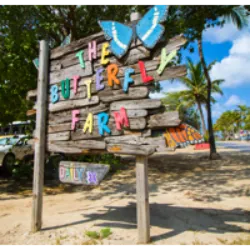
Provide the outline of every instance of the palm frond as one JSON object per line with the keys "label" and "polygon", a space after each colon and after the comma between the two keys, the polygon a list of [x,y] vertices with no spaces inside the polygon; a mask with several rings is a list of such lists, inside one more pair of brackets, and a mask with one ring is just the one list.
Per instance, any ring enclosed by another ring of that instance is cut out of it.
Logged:
{"label": "palm frond", "polygon": [[231,21],[236,25],[238,29],[242,29],[248,25],[248,17],[245,8],[242,6],[237,6],[239,7],[232,8],[229,12],[222,16],[224,17],[226,21]]}

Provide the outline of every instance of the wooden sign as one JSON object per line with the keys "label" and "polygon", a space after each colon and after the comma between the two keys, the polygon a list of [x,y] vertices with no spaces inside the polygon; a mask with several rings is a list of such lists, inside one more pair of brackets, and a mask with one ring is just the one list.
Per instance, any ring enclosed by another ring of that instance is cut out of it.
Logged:
{"label": "wooden sign", "polygon": [[[165,112],[160,100],[149,99],[149,94],[155,82],[183,76],[186,74],[186,66],[168,66],[180,48],[186,41],[181,35],[168,40],[163,38],[150,51],[145,44],[139,40],[130,43],[123,55],[119,54],[114,47],[113,41],[109,44],[106,40],[105,33],[101,32],[71,43],[66,46],[53,49],[50,54],[50,62],[49,85],[47,103],[47,151],[76,154],[93,153],[114,153],[139,155],[148,155],[160,150],[166,150],[167,145],[154,145],[142,139],[151,136],[153,130],[161,128],[174,127],[181,123],[178,112]],[[127,134],[135,134],[141,138],[132,144]],[[28,93],[28,99],[36,99],[37,91],[33,90]],[[36,105],[27,113],[32,115],[36,109]],[[101,27],[113,24],[102,22]],[[104,140],[112,136],[117,138],[114,140]],[[118,33],[120,27],[117,23],[116,29]]]}
{"label": "wooden sign", "polygon": [[95,185],[99,185],[100,183],[104,178],[108,172],[110,168],[110,165],[91,163],[77,162],[65,161],[61,161],[59,167],[59,177],[61,182],[66,183],[74,184]]}

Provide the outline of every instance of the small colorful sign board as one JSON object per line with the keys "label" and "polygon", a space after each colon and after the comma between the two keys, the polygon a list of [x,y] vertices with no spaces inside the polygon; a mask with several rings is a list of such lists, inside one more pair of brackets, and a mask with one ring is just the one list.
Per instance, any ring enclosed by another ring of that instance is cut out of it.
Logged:
{"label": "small colorful sign board", "polygon": [[70,161],[61,161],[59,167],[59,178],[61,182],[70,184],[95,185],[99,185],[109,171],[110,167],[109,165],[93,163],[76,162]]}

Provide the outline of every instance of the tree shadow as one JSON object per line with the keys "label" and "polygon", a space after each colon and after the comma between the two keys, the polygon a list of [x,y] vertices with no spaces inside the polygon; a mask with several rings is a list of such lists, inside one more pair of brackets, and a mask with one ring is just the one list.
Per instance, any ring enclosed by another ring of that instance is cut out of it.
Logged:
{"label": "tree shadow", "polygon": [[[231,198],[244,196],[249,197],[250,193],[249,183],[240,184],[250,179],[250,160],[249,153],[240,153],[233,151],[221,152],[222,160],[211,161],[206,158],[208,152],[201,152],[197,154],[188,153],[184,153],[176,151],[176,153],[155,154],[149,158],[149,184],[150,196],[154,196],[158,194],[160,189],[163,190],[163,195],[173,191],[184,192],[187,198],[197,201],[213,202],[223,200],[226,196]],[[59,185],[63,187],[55,193],[52,189],[51,194],[55,194],[77,192],[82,192],[82,197],[78,198],[79,201],[84,200],[90,200],[94,201],[100,199],[104,196],[109,196],[111,200],[135,197],[135,162],[134,157],[125,157],[122,161],[124,166],[122,171],[108,174],[99,187],[102,191],[98,192],[89,192],[97,187],[91,186],[81,186],[65,185],[58,182],[52,185],[45,182],[45,188],[48,187],[55,190]],[[32,189],[32,182],[18,183],[14,181],[8,181],[0,180],[0,193],[5,193],[13,195],[17,191],[23,191],[30,190],[30,196]],[[237,182],[237,185],[231,185],[231,181]],[[3,197],[1,199],[8,199]],[[14,197],[8,198],[13,199]]]}
{"label": "tree shadow", "polygon": [[[211,233],[221,234],[233,232],[245,232],[249,233],[250,231],[242,227],[229,223],[250,223],[250,212],[239,209],[227,210],[204,208],[197,208],[176,206],[169,204],[158,204],[154,203],[150,205],[150,225],[158,227],[162,229],[167,229],[165,233],[151,237],[152,242],[160,240],[167,239],[187,231],[205,231]],[[85,219],[67,224],[51,227],[44,228],[43,230],[48,230],[61,228],[69,226],[81,224],[94,221],[97,221],[96,226],[104,227],[128,229],[136,229],[136,204],[132,202],[123,207],[109,206],[105,206],[102,210],[98,210],[96,213],[86,214],[81,214]]]}
{"label": "tree shadow", "polygon": [[211,161],[205,158],[204,159],[204,154],[200,157],[192,154],[164,156],[165,155],[156,155],[151,158],[149,173],[149,180],[166,191],[165,193],[175,190],[181,192],[190,193],[190,196],[193,200],[211,202],[220,201],[227,197],[231,198],[244,196],[249,197],[250,195],[249,181],[250,177],[250,160],[249,153],[239,153],[230,151],[228,152],[223,152],[221,160]]}
{"label": "tree shadow", "polygon": [[[150,196],[156,196],[161,188],[165,194],[173,191],[184,192],[187,198],[197,201],[213,202],[220,201],[227,197],[234,198],[232,197],[250,196],[250,190],[249,183],[243,183],[250,179],[250,160],[249,153],[243,153],[239,154],[233,150],[228,152],[222,152],[222,160],[211,161],[206,158],[207,153],[201,153],[197,158],[197,154],[177,153],[173,155],[163,154],[156,154],[149,158],[149,170],[148,172]],[[79,200],[89,199],[94,201],[100,199],[104,196],[110,196],[110,199],[122,198],[134,198],[136,193],[135,182],[135,165],[125,169],[119,176],[115,175],[106,179],[101,186],[102,192],[96,193],[85,193]],[[128,157],[127,159],[130,164],[133,159]]]}

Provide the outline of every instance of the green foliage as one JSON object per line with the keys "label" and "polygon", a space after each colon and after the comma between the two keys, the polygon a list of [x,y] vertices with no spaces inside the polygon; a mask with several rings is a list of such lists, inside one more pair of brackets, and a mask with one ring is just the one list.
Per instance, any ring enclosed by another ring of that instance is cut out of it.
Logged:
{"label": "green foliage", "polygon": [[16,180],[32,180],[33,176],[33,165],[29,164],[22,164],[15,166],[13,170],[12,171],[12,178]]}
{"label": "green foliage", "polygon": [[[163,98],[163,103],[169,107],[174,107],[174,109],[179,110],[181,119],[187,123],[197,128],[199,118],[203,128],[203,134],[206,130],[204,116],[202,108],[202,105],[205,105],[207,101],[207,88],[205,75],[202,66],[199,61],[196,65],[188,58],[187,70],[188,68],[188,76],[178,79],[185,85],[186,89],[178,92],[167,93],[165,98]],[[222,89],[221,91],[220,85],[224,80],[219,79],[212,82],[212,92],[215,93],[223,94]],[[195,110],[195,105],[198,109],[199,113],[199,116]],[[213,63],[209,65],[209,69],[213,68],[212,67]],[[212,103],[217,102],[212,97]],[[190,116],[190,119],[187,117]]]}
{"label": "green foliage", "polygon": [[86,231],[85,234],[86,235],[90,238],[93,239],[103,239],[109,237],[112,233],[111,229],[109,228],[104,228],[100,230],[100,233],[95,231]]}
{"label": "green foliage", "polygon": [[169,111],[173,111],[177,110],[179,112],[179,116],[182,122],[186,123],[194,127],[198,130],[200,130],[200,116],[194,107],[188,107],[185,102],[182,101],[179,95],[179,92],[173,92],[171,93],[166,93],[165,97],[162,99],[162,103],[166,106],[166,110]]}
{"label": "green foliage", "polygon": [[0,121],[3,125],[16,120],[27,120],[26,111],[32,107],[32,103],[26,101],[26,95],[28,90],[35,89],[37,84],[37,70],[32,62],[38,56],[39,48],[39,40],[46,39],[48,40],[51,48],[59,46],[66,37],[71,33],[71,41],[99,32],[100,30],[97,20],[114,20],[124,22],[129,20],[130,13],[134,10],[138,9],[142,10],[142,6],[97,5],[93,6],[87,5],[78,6],[69,5],[67,6],[63,5],[59,6],[45,5],[40,6],[32,5],[28,6],[22,5],[16,6],[0,5],[0,63]]}
{"label": "green foliage", "polygon": [[99,239],[100,238],[100,234],[98,232],[94,231],[86,231],[85,234],[86,235],[92,239]]}
{"label": "green foliage", "polygon": [[105,228],[101,229],[100,233],[100,237],[103,239],[109,237],[112,233],[110,228]]}
{"label": "green foliage", "polygon": [[230,19],[236,24],[239,29],[245,26],[249,12],[249,6],[244,6],[240,7],[236,5],[216,5],[218,6],[206,5],[201,6],[193,5],[176,5],[174,6],[170,6],[168,19],[166,23],[167,31],[169,37],[183,33],[188,40],[188,43],[184,46],[187,48],[194,49],[191,42],[193,42],[201,37],[203,31],[211,27],[216,27],[214,26],[223,27],[226,20]]}
{"label": "green foliage", "polygon": [[234,133],[238,133],[240,129],[243,129],[248,130],[250,127],[250,107],[248,107],[244,105],[238,105],[238,109],[234,110],[229,110],[222,113],[218,120],[216,122],[214,126],[214,130],[219,131],[221,132],[224,139],[230,138]]}

